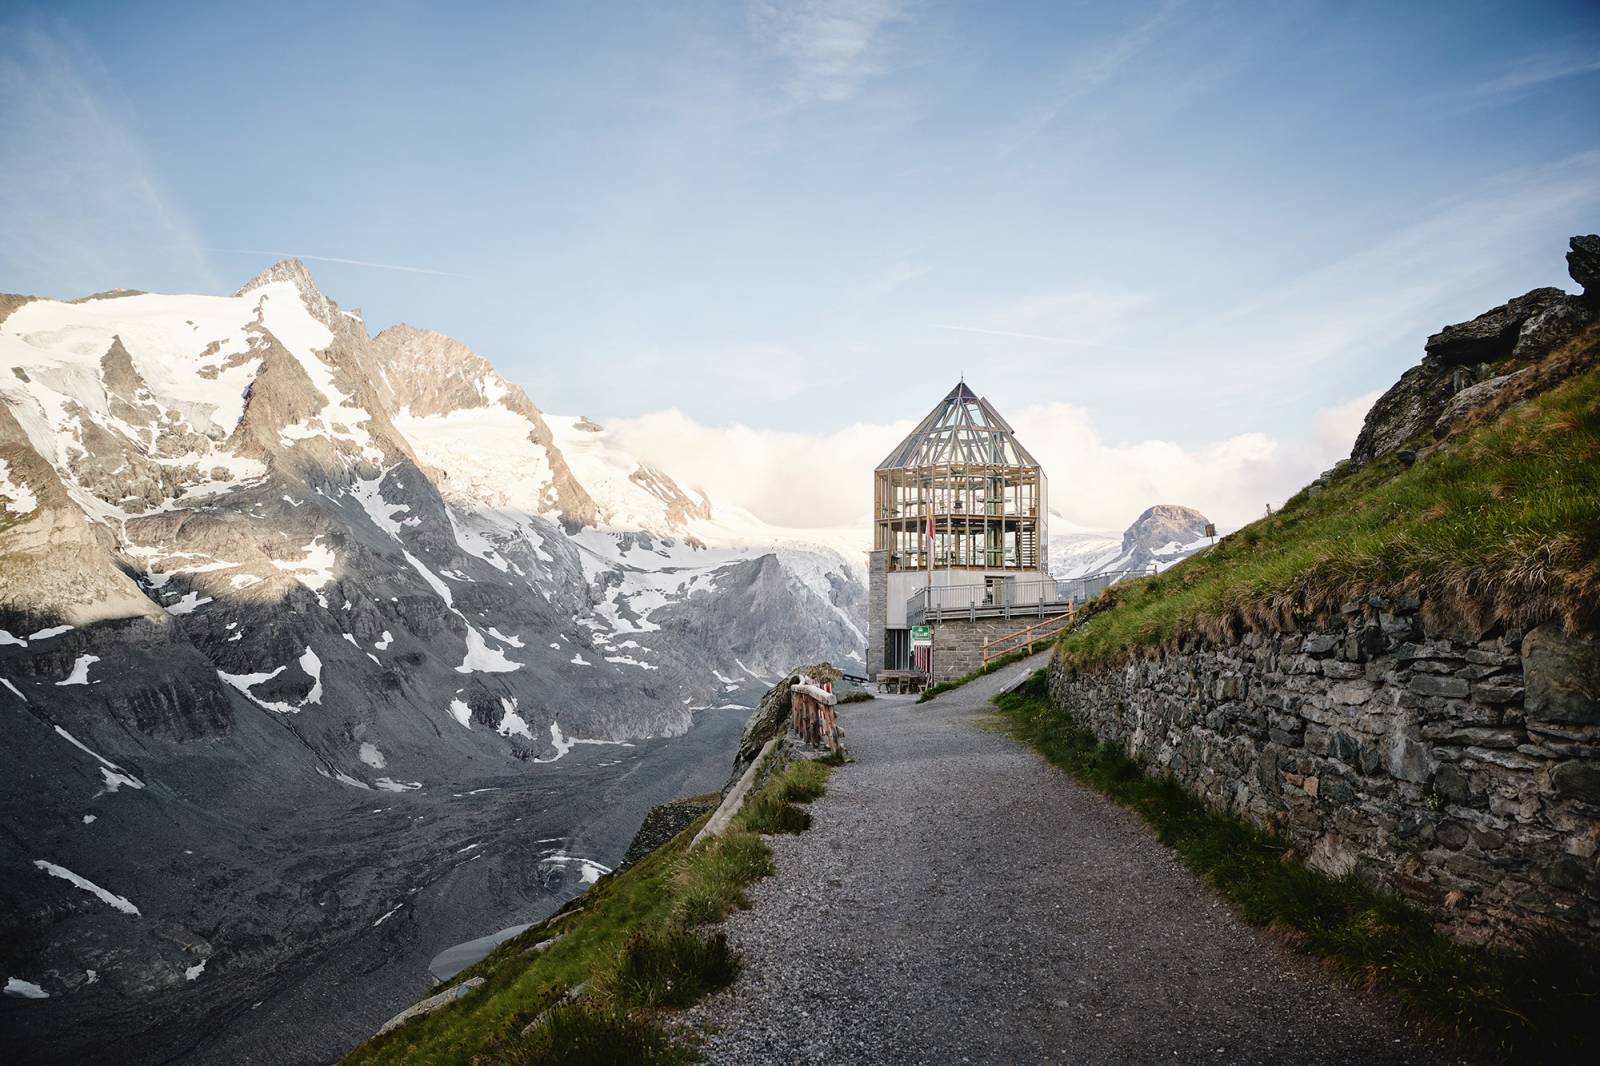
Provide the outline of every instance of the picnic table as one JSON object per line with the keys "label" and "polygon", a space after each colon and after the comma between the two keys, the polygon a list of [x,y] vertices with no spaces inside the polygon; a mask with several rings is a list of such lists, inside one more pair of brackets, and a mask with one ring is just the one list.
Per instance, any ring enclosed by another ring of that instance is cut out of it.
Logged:
{"label": "picnic table", "polygon": [[901,670],[883,670],[876,677],[879,692],[913,693],[922,691],[928,680],[927,675],[919,671]]}

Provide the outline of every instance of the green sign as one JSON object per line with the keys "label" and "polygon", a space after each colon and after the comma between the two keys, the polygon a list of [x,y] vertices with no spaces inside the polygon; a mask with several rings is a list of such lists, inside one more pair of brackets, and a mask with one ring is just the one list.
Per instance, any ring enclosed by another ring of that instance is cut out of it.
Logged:
{"label": "green sign", "polygon": [[925,625],[912,626],[910,630],[910,635],[913,640],[927,640],[931,639],[931,628]]}

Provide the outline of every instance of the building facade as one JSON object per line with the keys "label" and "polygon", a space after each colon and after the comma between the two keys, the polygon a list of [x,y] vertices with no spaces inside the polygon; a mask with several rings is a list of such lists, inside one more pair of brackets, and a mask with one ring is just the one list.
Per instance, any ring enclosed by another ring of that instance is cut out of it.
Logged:
{"label": "building facade", "polygon": [[917,626],[957,611],[987,614],[1057,600],[1057,590],[1047,571],[1047,479],[1038,463],[1016,438],[1013,429],[989,403],[963,383],[959,383],[874,471],[874,541],[869,564],[868,673],[874,677],[884,670],[928,669],[914,654]]}

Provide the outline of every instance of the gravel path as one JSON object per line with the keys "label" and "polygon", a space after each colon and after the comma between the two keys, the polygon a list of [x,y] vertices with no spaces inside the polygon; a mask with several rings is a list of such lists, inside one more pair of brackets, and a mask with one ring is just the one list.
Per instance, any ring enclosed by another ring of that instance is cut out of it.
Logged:
{"label": "gravel path", "polygon": [[1400,1025],[1382,1000],[1343,989],[1312,961],[1279,948],[1245,925],[1129,813],[1078,784],[1005,735],[978,728],[993,693],[1042,661],[1042,657],[919,705],[908,698],[885,698],[841,708],[846,741],[856,761],[836,771],[809,833],[773,839],[779,873],[754,887],[752,910],[735,914],[725,926],[745,961],[737,985],[697,1008],[690,1020],[709,1031],[705,1052],[712,1063],[1243,1063],[1444,1063],[1453,1058]]}

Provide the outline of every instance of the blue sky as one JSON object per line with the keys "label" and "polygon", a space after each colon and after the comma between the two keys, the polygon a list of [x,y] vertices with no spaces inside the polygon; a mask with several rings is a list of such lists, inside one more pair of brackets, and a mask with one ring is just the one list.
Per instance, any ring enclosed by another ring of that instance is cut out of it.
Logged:
{"label": "blue sky", "polygon": [[[68,296],[113,287],[229,292],[281,252],[386,266],[307,260],[329,294],[379,327],[402,320],[452,333],[490,359],[547,409],[619,420],[717,485],[717,431],[807,429],[827,455],[921,415],[962,372],[1069,468],[1096,461],[1074,439],[1138,468],[1099,467],[1082,492],[1081,520],[1109,524],[1144,491],[1218,496],[1217,513],[1239,518],[1301,484],[1347,444],[1358,402],[1416,361],[1427,333],[1539,284],[1565,284],[1565,238],[1600,225],[1600,9],[1591,4],[966,4],[875,0],[859,3],[448,5],[7,5],[0,28],[0,210],[17,228],[0,246],[0,290]],[[1165,454],[1236,479],[1238,501],[1206,481],[1164,481]],[[1122,503],[1097,503],[1120,478],[1136,482]],[[808,445],[800,437],[767,439],[773,456]],[[750,484],[725,489],[765,507]]]}

